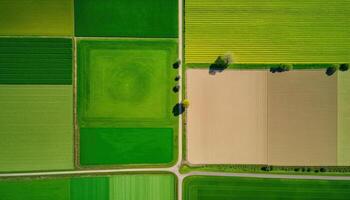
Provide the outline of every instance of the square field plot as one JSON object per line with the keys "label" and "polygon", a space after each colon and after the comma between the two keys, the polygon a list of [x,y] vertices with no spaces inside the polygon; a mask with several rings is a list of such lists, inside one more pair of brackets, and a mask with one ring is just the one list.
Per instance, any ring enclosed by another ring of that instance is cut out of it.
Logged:
{"label": "square field plot", "polygon": [[136,0],[122,0],[114,1],[110,0],[106,1],[90,0],[75,0],[75,32],[77,36],[114,36],[125,37],[154,38],[176,38],[178,35],[178,0],[150,0],[146,1]]}
{"label": "square field plot", "polygon": [[53,36],[51,35],[60,36],[69,36],[73,35],[73,0],[0,0],[0,35],[34,35]]}
{"label": "square field plot", "polygon": [[277,0],[185,0],[185,53],[186,63],[212,63],[217,56],[229,52],[234,54],[235,62],[242,63],[313,63],[329,63],[350,62],[350,18],[350,0],[309,0],[303,1]]}
{"label": "square field plot", "polygon": [[72,86],[32,85],[0,85],[0,172],[19,171],[54,170],[73,169],[73,90]]}
{"label": "square field plot", "polygon": [[295,71],[279,74],[274,74],[264,71],[225,71],[212,76],[205,70],[187,70],[187,92],[191,105],[188,111],[187,138],[187,158],[190,163],[197,164],[255,164],[321,166],[347,165],[350,159],[349,147],[350,136],[347,123],[349,108],[344,102],[349,98],[349,93],[344,89],[349,85],[350,76],[342,72],[330,77],[326,76],[323,71]]}
{"label": "square field plot", "polygon": [[[89,165],[167,163],[172,161],[175,153],[172,149],[177,130],[177,117],[173,116],[172,109],[178,100],[178,95],[172,91],[178,71],[172,68],[172,64],[177,60],[177,41],[172,39],[116,39],[112,40],[78,40],[78,119],[80,130],[80,161],[82,165]],[[152,154],[160,156],[153,160]],[[95,153],[89,149],[96,149]]]}

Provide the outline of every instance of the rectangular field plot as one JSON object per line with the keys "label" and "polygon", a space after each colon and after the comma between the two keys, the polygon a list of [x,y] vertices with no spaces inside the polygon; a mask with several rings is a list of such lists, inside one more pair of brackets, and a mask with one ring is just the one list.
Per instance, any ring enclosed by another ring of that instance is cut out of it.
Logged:
{"label": "rectangular field plot", "polygon": [[267,82],[267,72],[263,71],[257,72],[246,72],[226,71],[222,73],[217,73],[215,76],[209,75],[207,70],[187,70],[187,96],[191,103],[188,112],[187,134],[188,158],[189,162],[194,164],[237,163],[254,164],[267,162]]}
{"label": "rectangular field plot", "polygon": [[207,70],[189,69],[187,73],[187,95],[191,105],[188,110],[187,127],[187,160],[193,164],[263,164],[293,166],[328,166],[347,165],[350,161],[349,141],[350,136],[348,122],[350,109],[348,105],[349,94],[348,89],[350,78],[347,72],[340,72],[330,77],[326,76],[324,71],[309,71],[301,70],[275,74],[264,71],[233,71],[228,70],[211,76]]}
{"label": "rectangular field plot", "polygon": [[75,0],[75,32],[77,36],[110,36],[127,37],[150,38],[176,38],[178,35],[178,0],[154,0],[150,1],[130,0],[107,1],[85,0]]}
{"label": "rectangular field plot", "polygon": [[50,199],[59,200],[175,200],[176,189],[175,184],[176,180],[173,174],[134,174],[122,175],[102,176],[54,178],[17,179],[0,180],[0,189],[1,199],[8,200],[46,200]]}
{"label": "rectangular field plot", "polygon": [[0,3],[0,24],[0,35],[38,35],[49,36],[53,35],[58,36],[69,36],[73,35],[73,0],[1,0]]}
{"label": "rectangular field plot", "polygon": [[190,176],[184,179],[184,187],[183,200],[229,200],[238,199],[242,200],[255,199],[262,199],[266,200],[279,199],[296,199],[300,200],[319,199],[335,199],[344,200],[349,198],[350,194],[348,189],[350,186],[350,181],[320,180],[276,179],[249,178],[229,177]]}
{"label": "rectangular field plot", "polygon": [[174,143],[173,130],[170,128],[82,128],[80,131],[80,165],[99,165],[122,164],[141,164],[168,163],[172,162],[174,155],[173,149]]}
{"label": "rectangular field plot", "polygon": [[350,62],[350,28],[349,30],[350,20],[349,16],[350,10],[350,1],[338,0],[331,1],[327,0],[289,1],[291,0],[224,0],[220,1],[212,0],[185,0],[185,53],[186,63],[213,63],[217,56],[229,52],[234,54],[235,62],[242,63],[283,63],[288,62],[315,63]]}
{"label": "rectangular field plot", "polygon": [[72,84],[72,56],[73,52],[72,47],[72,39],[54,38],[40,38],[26,37],[24,38],[0,38],[0,84],[55,84],[68,85]]}
{"label": "rectangular field plot", "polygon": [[337,74],[331,77],[327,77],[323,71],[292,71],[287,73],[275,74],[269,73],[268,80],[268,160],[269,164],[278,165],[301,165],[316,166],[325,165],[332,166],[337,165]]}
{"label": "rectangular field plot", "polygon": [[[173,142],[168,141],[170,137],[176,138],[177,132],[178,118],[172,114],[173,106],[178,102],[178,95],[171,90],[177,84],[174,80],[178,72],[171,66],[177,59],[177,41],[172,39],[115,39],[111,40],[78,40],[78,120],[81,133],[80,164],[134,164],[157,163],[169,163],[173,158]],[[159,155],[159,158],[151,158],[152,154]],[[92,138],[96,139],[97,143],[89,142]],[[95,149],[95,153],[88,149]],[[109,159],[104,160],[107,156]]]}
{"label": "rectangular field plot", "polygon": [[0,85],[0,172],[4,172],[44,170],[60,170],[73,168],[73,90],[72,86],[33,85]]}

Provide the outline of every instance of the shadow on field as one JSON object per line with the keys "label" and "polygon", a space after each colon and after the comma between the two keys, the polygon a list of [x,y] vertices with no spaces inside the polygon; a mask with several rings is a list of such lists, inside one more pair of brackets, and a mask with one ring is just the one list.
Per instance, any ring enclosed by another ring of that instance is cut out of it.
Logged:
{"label": "shadow on field", "polygon": [[227,68],[222,66],[221,66],[214,63],[210,65],[209,68],[209,73],[210,75],[214,75],[218,72],[221,72],[225,70]]}
{"label": "shadow on field", "polygon": [[174,116],[178,116],[182,114],[183,112],[184,114],[185,108],[183,105],[184,104],[178,103],[173,107],[173,108],[172,112]]}

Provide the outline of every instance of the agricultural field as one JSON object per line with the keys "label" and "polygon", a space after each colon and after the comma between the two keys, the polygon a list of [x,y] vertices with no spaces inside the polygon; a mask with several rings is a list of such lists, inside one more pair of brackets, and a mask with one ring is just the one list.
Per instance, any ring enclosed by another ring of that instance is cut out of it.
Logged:
{"label": "agricultural field", "polygon": [[0,35],[13,36],[31,36],[35,35],[56,36],[73,36],[74,31],[73,22],[73,0],[51,0],[47,1],[39,0],[0,0]]}
{"label": "agricultural field", "polygon": [[178,0],[155,0],[149,1],[129,0],[107,1],[85,0],[75,0],[75,30],[76,36],[83,37],[81,36],[108,37],[127,37],[150,38],[178,38]]}
{"label": "agricultural field", "polygon": [[47,38],[43,39],[27,37],[25,38],[0,38],[0,108],[1,112],[0,117],[0,172],[30,171],[47,170],[65,170],[74,168],[73,153],[73,97],[72,74],[72,39]]}
{"label": "agricultural field", "polygon": [[285,179],[274,179],[252,178],[228,177],[202,176],[191,176],[186,178],[185,178],[183,187],[184,191],[183,196],[183,200],[195,200],[240,199],[244,200],[247,199],[296,199],[300,200],[313,199],[348,199],[350,194],[348,189],[350,186],[350,181],[320,180]]}
{"label": "agricultural field", "polygon": [[0,172],[21,171],[56,170],[69,169],[73,169],[74,165],[73,158],[73,117],[72,113],[73,107],[72,86],[66,85],[0,85],[0,160]]}
{"label": "agricultural field", "polygon": [[301,70],[279,74],[275,74],[264,71],[240,71],[230,70],[214,75],[209,75],[208,70],[192,69],[187,69],[187,96],[192,105],[188,110],[187,120],[187,159],[192,164],[262,164],[292,166],[344,166],[350,161],[349,144],[346,120],[349,109],[344,103],[348,97],[348,92],[344,88],[348,85],[350,77],[346,73],[340,72],[331,77],[326,76],[323,71],[316,70],[310,71]]}
{"label": "agricultural field", "polygon": [[350,1],[338,0],[311,0],[305,1],[299,0],[295,1],[283,0],[223,0],[219,1],[213,0],[186,0],[184,9],[185,43],[185,64],[202,63],[212,63],[217,56],[229,52],[233,53],[235,63],[333,63],[350,62],[350,32],[349,25]]}
{"label": "agricultural field", "polygon": [[146,200],[175,200],[175,189],[176,179],[174,175],[165,173],[163,174],[150,174],[116,175],[85,177],[55,178],[33,179],[18,179],[0,180],[0,188],[1,198],[5,200],[20,200],[24,199],[33,200],[46,200],[48,199],[63,200],[137,200],[141,199]]}
{"label": "agricultural field", "polygon": [[178,72],[172,68],[172,64],[177,60],[177,41],[172,39],[104,39],[100,40],[78,40],[78,119],[80,131],[80,165],[134,164],[170,164],[175,158],[176,153],[174,149],[177,132],[178,118],[172,114],[172,109],[178,100],[178,95],[171,91],[175,84],[174,79]]}

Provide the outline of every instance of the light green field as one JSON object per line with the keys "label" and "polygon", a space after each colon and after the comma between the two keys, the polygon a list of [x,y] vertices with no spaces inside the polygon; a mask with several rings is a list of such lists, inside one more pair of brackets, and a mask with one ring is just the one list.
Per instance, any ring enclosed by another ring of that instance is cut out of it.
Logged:
{"label": "light green field", "polygon": [[350,102],[350,72],[339,72],[338,75],[338,134],[337,141],[338,153],[337,164],[340,166],[350,166]]}
{"label": "light green field", "polygon": [[0,85],[0,172],[6,172],[42,170],[60,170],[73,168],[73,92],[72,86],[34,85]]}
{"label": "light green field", "polygon": [[29,35],[68,36],[73,35],[73,0],[0,0],[0,35]]}
{"label": "light green field", "polygon": [[162,175],[131,175],[115,176],[110,179],[110,199],[113,200],[175,200],[175,176],[168,174],[164,174]]}
{"label": "light green field", "polygon": [[178,95],[172,92],[172,88],[176,83],[174,79],[178,72],[172,68],[172,64],[177,60],[177,41],[173,39],[124,39],[102,40],[78,40],[78,117],[80,127],[138,127],[142,126],[159,127],[176,124],[177,120],[172,114],[172,108],[177,102]]}
{"label": "light green field", "polygon": [[219,1],[213,0],[187,0],[185,3],[185,57],[186,63],[212,63],[218,55],[228,52],[233,53],[235,62],[242,63],[278,63],[282,62],[315,63],[350,62],[350,46],[350,1],[338,0],[328,1],[330,0],[296,0],[292,1],[288,0],[223,0]]}

